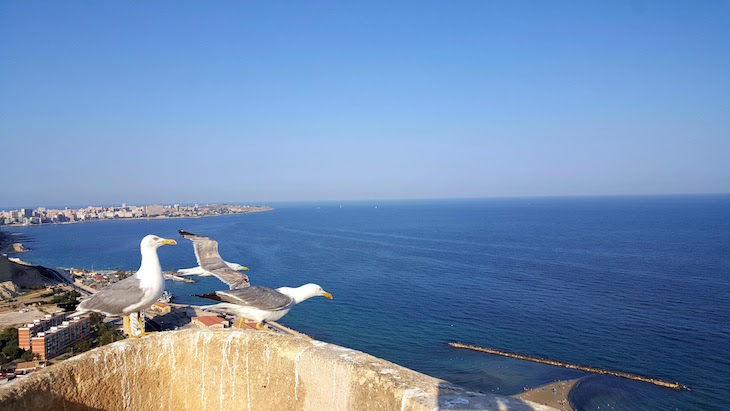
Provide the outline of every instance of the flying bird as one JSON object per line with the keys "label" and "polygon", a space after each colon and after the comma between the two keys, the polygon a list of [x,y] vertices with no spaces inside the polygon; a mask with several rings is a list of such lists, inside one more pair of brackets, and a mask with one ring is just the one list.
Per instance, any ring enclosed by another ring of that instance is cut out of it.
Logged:
{"label": "flying bird", "polygon": [[219,291],[197,296],[218,301],[221,303],[199,307],[205,310],[215,310],[235,314],[241,317],[239,324],[239,329],[244,318],[256,321],[256,329],[265,330],[263,326],[267,321],[276,321],[288,313],[293,306],[312,297],[321,296],[332,299],[332,294],[323,290],[321,286],[312,283],[295,288],[283,287],[276,289],[263,286],[254,286],[226,291]]}
{"label": "flying bird", "polygon": [[[192,241],[196,258],[198,263],[198,267],[190,269],[180,270],[185,272],[180,275],[196,275],[207,276],[212,275],[229,285],[230,289],[244,288],[249,286],[249,277],[236,270],[248,270],[248,268],[234,263],[228,263],[221,258],[218,252],[218,244],[215,240],[181,230],[178,230],[181,236]],[[202,275],[197,273],[202,271]]]}
{"label": "flying bird", "polygon": [[[89,312],[97,312],[109,316],[127,316],[135,312],[140,319],[141,311],[149,307],[162,295],[164,288],[164,280],[157,252],[158,247],[166,244],[175,245],[175,240],[163,238],[155,235],[146,235],[140,243],[141,259],[141,264],[139,269],[135,274],[100,290],[81,302],[72,316],[77,316]],[[125,318],[125,328],[130,320]],[[141,334],[144,335],[144,329],[141,325]],[[128,330],[130,336],[133,334]]]}

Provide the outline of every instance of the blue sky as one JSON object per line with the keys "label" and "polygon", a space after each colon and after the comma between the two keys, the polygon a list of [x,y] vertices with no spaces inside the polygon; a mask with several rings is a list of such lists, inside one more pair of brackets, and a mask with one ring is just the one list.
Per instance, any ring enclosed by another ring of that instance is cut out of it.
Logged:
{"label": "blue sky", "polygon": [[257,202],[291,200],[425,198],[730,192],[730,3],[723,1],[377,2],[39,2],[0,2],[0,138],[2,165],[1,206],[175,202]]}

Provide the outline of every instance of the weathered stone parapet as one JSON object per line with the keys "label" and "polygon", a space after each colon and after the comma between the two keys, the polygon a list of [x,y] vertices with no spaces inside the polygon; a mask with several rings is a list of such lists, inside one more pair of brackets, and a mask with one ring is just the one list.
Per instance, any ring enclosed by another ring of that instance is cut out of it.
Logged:
{"label": "weathered stone parapet", "polygon": [[3,411],[22,410],[262,410],[427,410],[442,409],[465,410],[554,410],[548,407],[511,398],[467,391],[448,383],[357,351],[301,337],[253,331],[233,330],[186,330],[153,334],[140,339],[122,341],[94,350],[35,373],[0,390],[0,407]]}

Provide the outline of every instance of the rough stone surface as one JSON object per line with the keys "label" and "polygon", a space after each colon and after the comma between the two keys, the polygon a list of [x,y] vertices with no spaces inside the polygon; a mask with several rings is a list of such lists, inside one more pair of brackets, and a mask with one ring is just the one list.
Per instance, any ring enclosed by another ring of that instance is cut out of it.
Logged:
{"label": "rough stone surface", "polygon": [[414,411],[439,409],[454,410],[555,410],[548,407],[517,399],[467,391],[448,383],[357,351],[301,337],[254,331],[234,330],[186,330],[154,334],[135,340],[125,340],[83,354],[0,388],[0,407],[3,411],[24,410],[272,410],[391,410]]}

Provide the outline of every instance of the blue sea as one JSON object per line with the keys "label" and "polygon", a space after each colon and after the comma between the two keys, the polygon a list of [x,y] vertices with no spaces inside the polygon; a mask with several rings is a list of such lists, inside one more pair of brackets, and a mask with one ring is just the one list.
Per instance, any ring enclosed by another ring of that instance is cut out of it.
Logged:
{"label": "blue sea", "polygon": [[[586,376],[574,390],[570,400],[579,410],[727,410],[730,403],[730,196],[666,196],[650,197],[555,198],[274,204],[272,212],[193,219],[110,221],[2,229],[26,234],[31,251],[21,258],[48,266],[133,270],[139,266],[139,240],[148,233],[177,239],[179,245],[158,250],[164,270],[196,266],[191,243],[178,237],[178,228],[218,239],[223,258],[249,266],[251,283],[276,287],[316,282],[335,295],[332,301],[317,297],[300,304],[279,322],[319,339],[357,349],[411,368],[476,390],[510,395],[560,379]],[[682,382],[691,389],[676,391],[638,382],[450,348],[452,340],[531,355]],[[214,278],[200,278],[196,284],[166,283],[178,302],[202,303],[194,294],[226,288]]]}

